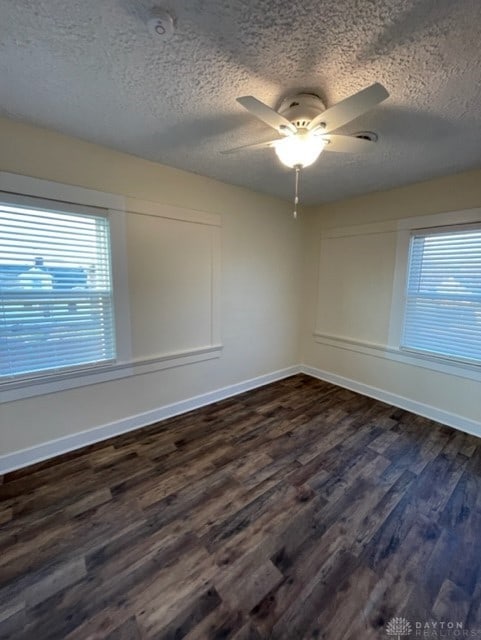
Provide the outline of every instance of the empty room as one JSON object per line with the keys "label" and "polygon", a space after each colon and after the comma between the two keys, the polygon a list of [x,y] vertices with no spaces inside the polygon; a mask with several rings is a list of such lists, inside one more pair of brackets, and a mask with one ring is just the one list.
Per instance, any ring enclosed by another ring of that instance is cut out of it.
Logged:
{"label": "empty room", "polygon": [[481,638],[481,226],[481,3],[477,0],[270,0],[266,2],[206,0],[0,0],[0,640],[381,640],[411,638]]}

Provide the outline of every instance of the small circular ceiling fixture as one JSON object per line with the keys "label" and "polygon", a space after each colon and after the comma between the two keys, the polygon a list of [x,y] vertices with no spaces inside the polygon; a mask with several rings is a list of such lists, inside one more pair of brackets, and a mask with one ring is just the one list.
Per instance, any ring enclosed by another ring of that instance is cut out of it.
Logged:
{"label": "small circular ceiling fixture", "polygon": [[153,8],[150,13],[150,16],[147,23],[149,33],[157,38],[168,39],[173,35],[175,29],[174,24],[174,20],[171,14],[162,8]]}

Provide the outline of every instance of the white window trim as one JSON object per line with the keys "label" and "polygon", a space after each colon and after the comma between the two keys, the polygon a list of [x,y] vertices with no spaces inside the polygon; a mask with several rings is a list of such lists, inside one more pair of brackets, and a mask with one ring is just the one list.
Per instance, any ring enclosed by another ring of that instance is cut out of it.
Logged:
{"label": "white window trim", "polygon": [[[14,206],[52,210],[61,212],[101,217],[107,219],[109,224],[109,240],[111,259],[112,290],[111,294],[116,352],[116,357],[103,361],[65,367],[16,375],[0,383],[0,390],[11,387],[18,388],[23,386],[34,385],[40,381],[78,375],[83,375],[87,372],[97,371],[100,367],[111,366],[120,361],[122,362],[131,359],[128,291],[126,298],[123,291],[128,282],[124,264],[123,251],[125,244],[125,212],[118,211],[113,214],[112,210],[88,205],[31,196],[15,194],[0,191],[0,198],[2,202]],[[120,296],[113,290],[118,282]]]}
{"label": "white window trim", "polygon": [[219,305],[220,273],[220,229],[216,229],[216,240],[212,249],[212,259],[214,264],[212,305],[214,310],[211,335],[211,344],[197,348],[136,359],[132,359],[126,236],[127,211],[136,212],[220,227],[221,219],[219,215],[202,212],[188,211],[158,204],[75,186],[0,171],[0,192],[8,196],[29,197],[54,201],[68,205],[101,208],[108,215],[110,223],[115,327],[117,342],[117,356],[114,362],[37,375],[27,378],[0,383],[0,404],[27,398],[152,372],[220,357],[222,350],[220,339]]}
{"label": "white window trim", "polygon": [[410,364],[427,368],[440,372],[481,381],[481,364],[471,364],[448,356],[444,357],[420,352],[401,346],[404,319],[405,301],[408,274],[409,248],[411,236],[417,232],[435,232],[439,230],[444,230],[448,227],[455,229],[481,223],[481,209],[470,209],[454,212],[448,212],[415,218],[408,218],[398,222],[395,268],[392,297],[388,344],[385,348],[386,357]]}

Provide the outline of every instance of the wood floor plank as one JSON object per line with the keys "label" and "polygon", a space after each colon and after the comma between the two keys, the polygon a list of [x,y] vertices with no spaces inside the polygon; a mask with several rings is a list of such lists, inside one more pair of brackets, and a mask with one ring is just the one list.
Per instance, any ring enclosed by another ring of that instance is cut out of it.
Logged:
{"label": "wood floor plank", "polygon": [[236,563],[236,567],[225,569],[218,574],[214,581],[216,590],[224,601],[234,610],[239,610],[247,613],[251,610],[273,589],[284,580],[284,576],[269,559],[261,564],[255,554],[248,562]]}
{"label": "wood floor plank", "polygon": [[285,580],[275,589],[256,605],[252,612],[253,619],[256,627],[266,636],[270,635],[274,627],[281,618],[298,613],[299,602],[321,583],[332,567],[332,563],[342,549],[347,545],[341,530],[341,526],[337,524],[325,533],[323,527],[319,525],[311,530],[311,535],[304,540],[302,545],[289,549],[282,548],[272,560],[285,576]]}
{"label": "wood floor plank", "polygon": [[[309,628],[304,631],[304,636],[307,638],[316,636],[332,640],[352,635],[356,633],[358,638],[365,638],[372,628],[369,622],[369,615],[366,615],[366,609],[370,615],[370,598],[380,581],[379,576],[367,567],[358,565],[339,586],[331,600],[329,606],[325,606],[314,619]],[[342,616],[337,615],[342,602]]]}
{"label": "wood floor plank", "polygon": [[57,568],[54,572],[30,586],[25,592],[26,606],[32,607],[43,601],[59,591],[64,589],[80,580],[86,575],[85,559],[82,557]]}
{"label": "wood floor plank", "polygon": [[464,627],[469,611],[470,603],[466,593],[459,587],[449,580],[445,580],[442,585],[432,611],[434,620],[442,621],[443,620],[452,620],[462,624]]}
{"label": "wood floor plank", "polygon": [[208,591],[213,585],[212,580],[217,571],[214,560],[206,550],[199,546],[192,549],[189,554],[185,556],[174,565],[160,569],[153,578],[151,582],[131,600],[131,609],[136,612],[136,616],[142,635],[155,638],[160,634],[165,626],[177,618],[179,614],[192,605],[198,593]]}
{"label": "wood floor plank", "polygon": [[410,413],[301,374],[266,386],[4,476],[0,483],[0,639],[31,640],[310,640],[381,640],[391,617],[405,617],[412,622],[458,620],[466,630],[481,628],[481,555],[478,550],[481,530],[481,445],[476,438]]}
{"label": "wood floor plank", "polygon": [[234,640],[236,636],[245,628],[246,620],[245,615],[238,611],[233,611],[224,604],[213,611],[192,630],[188,634],[184,636],[185,640],[206,640],[207,638],[227,640]]}

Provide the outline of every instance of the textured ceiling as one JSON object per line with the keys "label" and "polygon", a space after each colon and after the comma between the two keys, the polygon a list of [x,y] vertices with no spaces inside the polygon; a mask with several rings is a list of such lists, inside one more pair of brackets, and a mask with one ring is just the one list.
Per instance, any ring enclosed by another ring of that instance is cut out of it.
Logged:
{"label": "textured ceiling", "polygon": [[296,89],[319,93],[328,106],[376,81],[383,83],[392,95],[386,102],[348,126],[344,131],[374,130],[381,138],[372,153],[357,156],[325,152],[302,176],[302,201],[316,203],[390,187],[481,166],[481,1],[477,0],[170,0],[160,3],[176,16],[176,33],[167,43],[150,36],[145,23],[153,0],[0,0],[0,113],[156,161],[257,190],[291,198],[293,175],[279,163],[272,149],[223,156],[220,150],[271,138],[272,130],[246,113],[235,101],[236,96],[252,94],[275,108],[282,97]]}

